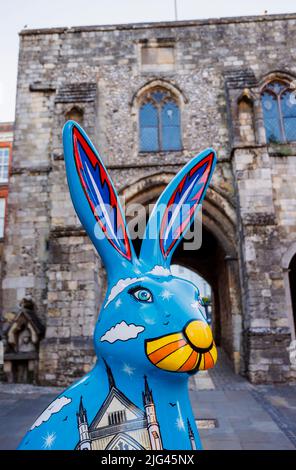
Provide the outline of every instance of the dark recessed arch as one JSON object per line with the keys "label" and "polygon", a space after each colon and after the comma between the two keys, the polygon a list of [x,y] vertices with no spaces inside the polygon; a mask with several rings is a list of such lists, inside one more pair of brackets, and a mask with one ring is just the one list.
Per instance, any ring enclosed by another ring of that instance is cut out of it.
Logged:
{"label": "dark recessed arch", "polygon": [[290,262],[289,267],[289,279],[290,291],[292,307],[293,318],[294,328],[294,335],[295,335],[296,315],[296,253],[295,253]]}
{"label": "dark recessed arch", "polygon": [[296,340],[296,242],[293,242],[284,254],[282,260],[282,266],[284,274],[284,279],[286,299],[287,312],[288,320],[290,328],[292,340]]}

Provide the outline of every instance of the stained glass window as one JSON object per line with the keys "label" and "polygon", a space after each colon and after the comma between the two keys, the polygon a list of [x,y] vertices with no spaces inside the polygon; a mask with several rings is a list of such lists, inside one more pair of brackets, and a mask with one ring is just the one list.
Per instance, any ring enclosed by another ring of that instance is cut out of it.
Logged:
{"label": "stained glass window", "polygon": [[177,102],[174,96],[166,90],[158,89],[154,89],[146,94],[142,100],[139,113],[140,139],[140,151],[147,152],[168,151],[181,150],[182,146],[181,141],[180,110]]}
{"label": "stained glass window", "polygon": [[280,143],[296,141],[296,90],[292,90],[289,84],[279,81],[275,81],[266,85],[261,96],[263,112],[267,141],[270,143]]}

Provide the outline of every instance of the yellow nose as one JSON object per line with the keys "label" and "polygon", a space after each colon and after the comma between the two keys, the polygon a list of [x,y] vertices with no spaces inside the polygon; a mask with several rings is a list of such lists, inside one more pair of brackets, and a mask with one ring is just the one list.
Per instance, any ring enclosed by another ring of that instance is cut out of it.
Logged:
{"label": "yellow nose", "polygon": [[189,323],[185,328],[184,332],[187,339],[192,345],[195,348],[201,350],[208,350],[212,347],[213,343],[213,338],[211,329],[207,323],[203,321],[195,320]]}

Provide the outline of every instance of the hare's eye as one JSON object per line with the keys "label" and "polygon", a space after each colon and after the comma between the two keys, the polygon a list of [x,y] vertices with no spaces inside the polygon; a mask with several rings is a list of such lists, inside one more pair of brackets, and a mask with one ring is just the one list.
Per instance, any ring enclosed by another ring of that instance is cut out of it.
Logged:
{"label": "hare's eye", "polygon": [[152,302],[153,300],[152,294],[148,289],[144,288],[136,288],[134,289],[129,291],[130,294],[139,301],[144,302]]}

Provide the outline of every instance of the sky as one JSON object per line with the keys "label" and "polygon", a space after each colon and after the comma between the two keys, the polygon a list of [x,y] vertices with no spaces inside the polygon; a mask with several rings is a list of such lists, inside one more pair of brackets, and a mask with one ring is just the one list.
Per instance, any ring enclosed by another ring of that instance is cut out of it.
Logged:
{"label": "sky", "polygon": [[0,0],[0,62],[1,66],[0,83],[0,122],[10,121],[14,120],[18,51],[18,32],[24,28],[39,28],[59,26],[72,26],[129,23],[153,21],[168,21],[175,20],[175,1],[177,5],[177,12],[178,20],[199,19],[221,17],[253,15],[269,14],[284,13],[296,13],[296,0],[290,0],[157,0],[7,0]]}

